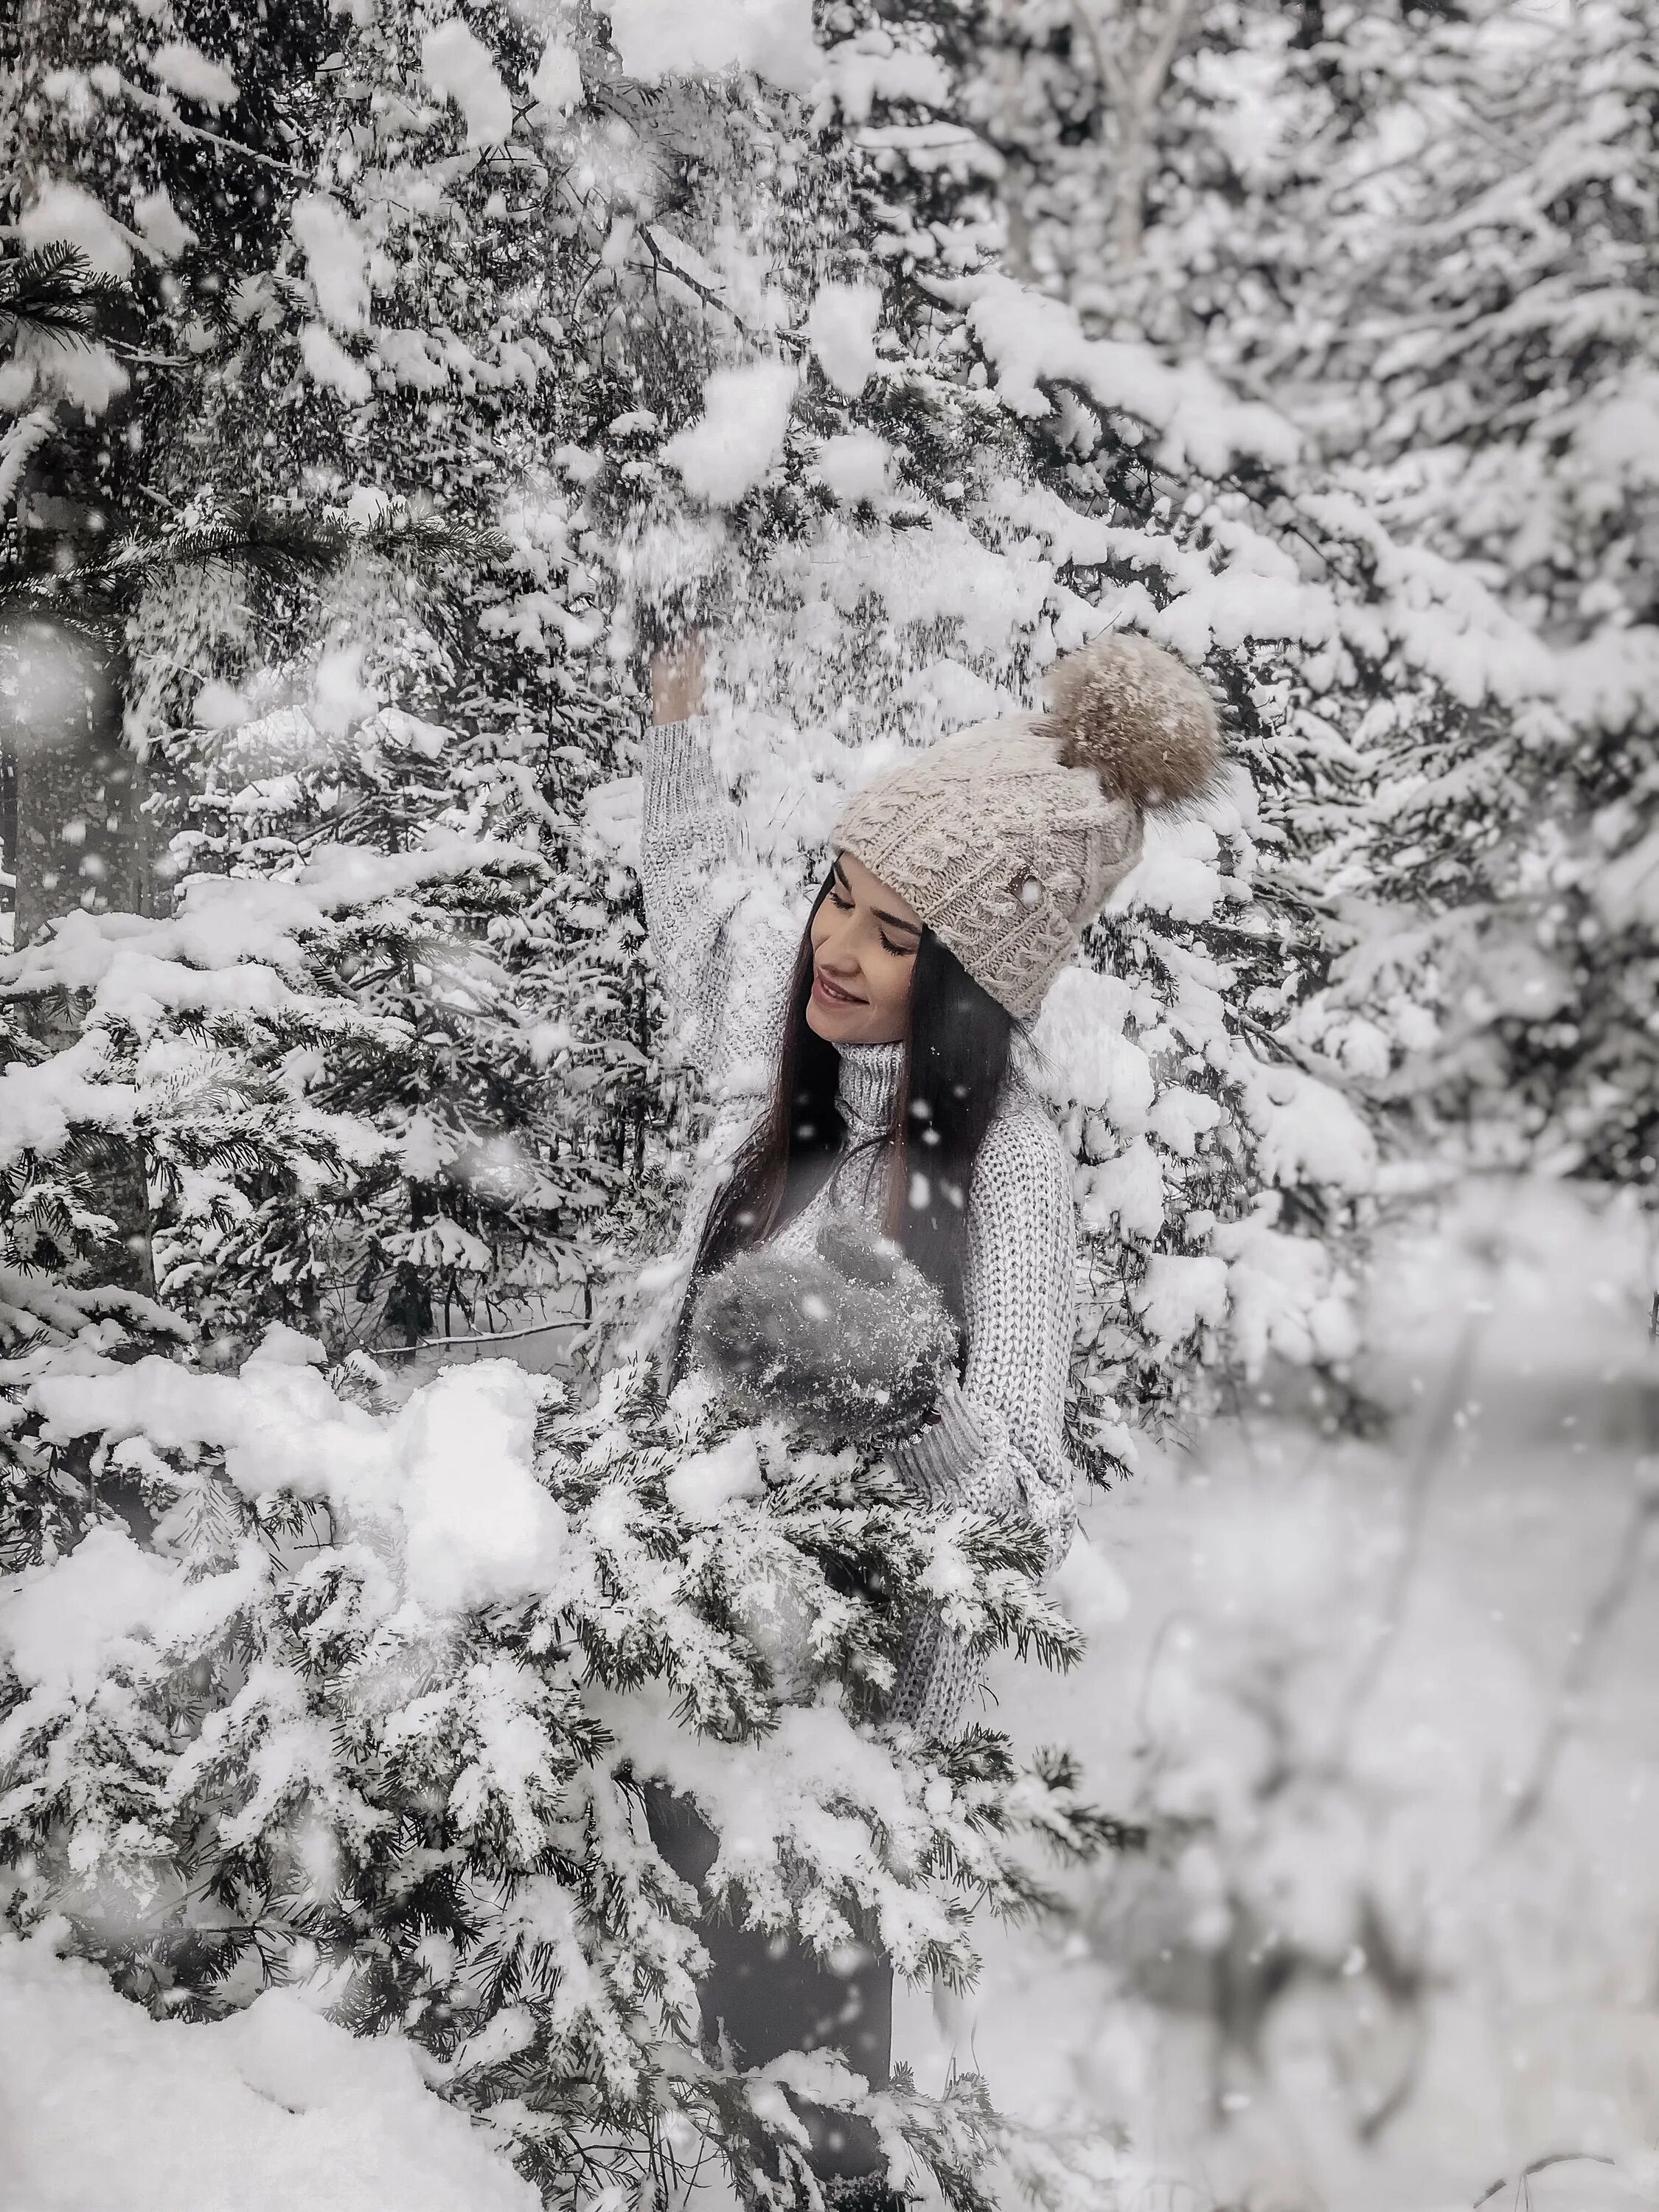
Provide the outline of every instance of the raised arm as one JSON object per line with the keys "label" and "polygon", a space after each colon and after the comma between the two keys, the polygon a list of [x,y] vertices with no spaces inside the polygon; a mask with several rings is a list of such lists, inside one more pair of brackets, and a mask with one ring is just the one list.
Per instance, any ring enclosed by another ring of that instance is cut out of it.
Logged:
{"label": "raised arm", "polygon": [[[977,1161],[968,1217],[969,1257],[965,1288],[968,1348],[963,1379],[941,1391],[933,1420],[894,1454],[900,1473],[918,1495],[934,1506],[1022,1510],[1043,1532],[1050,1568],[1063,1559],[1075,1528],[1074,1472],[1063,1441],[1062,1425],[1075,1328],[1076,1217],[1069,1164],[1057,1131],[1038,1103],[1030,1100],[994,1124]],[[906,1656],[893,1701],[893,1717],[933,1734],[951,1734],[981,1672],[957,1640],[932,1614],[920,1622]]]}
{"label": "raised arm", "polygon": [[647,929],[674,1021],[690,1050],[708,1063],[729,988],[731,971],[730,913],[742,895],[737,871],[744,855],[738,816],[714,773],[702,715],[705,703],[702,646],[696,633],[657,650],[652,662],[653,727],[645,749],[641,871]]}
{"label": "raised arm", "polygon": [[708,744],[702,639],[694,633],[654,653],[651,671],[654,724],[646,746],[641,868],[647,928],[670,1005],[672,1024],[720,1102],[741,1119],[766,1087],[781,1021],[782,986],[796,934],[773,884],[757,868],[746,848],[738,813],[715,775]]}

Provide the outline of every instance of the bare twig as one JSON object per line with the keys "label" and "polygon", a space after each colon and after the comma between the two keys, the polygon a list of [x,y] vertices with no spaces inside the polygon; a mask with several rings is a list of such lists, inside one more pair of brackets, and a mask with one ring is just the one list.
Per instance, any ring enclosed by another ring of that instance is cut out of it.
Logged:
{"label": "bare twig", "polygon": [[[1468,1314],[1446,1371],[1439,1397],[1419,1446],[1411,1482],[1402,1546],[1385,1596],[1382,1628],[1350,1686],[1342,1707],[1339,1735],[1348,1737],[1358,1716],[1375,1690],[1398,1638],[1410,1584],[1421,1559],[1430,1497],[1465,1398],[1488,1314],[1476,1310]],[[1494,1274],[1506,1255],[1500,1249],[1494,1258]]]}
{"label": "bare twig", "polygon": [[264,154],[204,126],[186,122],[179,117],[170,101],[151,94],[122,76],[119,86],[124,95],[135,105],[182,135],[215,145],[224,151],[305,182],[313,184],[317,181],[293,165]]}
{"label": "bare twig", "polygon": [[380,1347],[374,1357],[408,1357],[426,1350],[453,1346],[468,1346],[504,1343],[561,1329],[582,1326],[580,1317],[571,1317],[501,1332],[487,1332],[480,1334],[434,1336],[409,1346]]}
{"label": "bare twig", "polygon": [[1500,1845],[1514,1839],[1535,1817],[1544,1801],[1553,1771],[1570,1735],[1581,1697],[1613,1629],[1638,1586],[1644,1568],[1647,1531],[1659,1518],[1659,1492],[1649,1492],[1639,1497],[1615,1547],[1613,1565],[1592,1605],[1583,1629],[1565,1668],[1528,1778],[1516,1798],[1495,1841]]}
{"label": "bare twig", "polygon": [[1529,2163],[1516,2176],[1502,2175],[1473,2202],[1476,2212],[1509,2186],[1512,2178],[1518,2188],[1522,2187],[1529,2178],[1554,2166],[1581,2160],[1610,2166],[1617,2162],[1608,2154],[1587,2152],[1562,2152],[1545,2155]]}

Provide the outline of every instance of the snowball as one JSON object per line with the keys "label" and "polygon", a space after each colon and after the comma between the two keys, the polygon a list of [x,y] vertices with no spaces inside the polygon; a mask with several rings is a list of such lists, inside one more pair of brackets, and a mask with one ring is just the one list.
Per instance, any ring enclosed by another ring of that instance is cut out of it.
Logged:
{"label": "snowball", "polygon": [[612,39],[625,75],[641,82],[657,82],[672,76],[718,76],[732,68],[750,70],[785,89],[805,94],[817,82],[824,58],[813,37],[811,0],[608,0]]}
{"label": "snowball", "polygon": [[666,1478],[665,1487],[671,1501],[685,1519],[704,1525],[715,1520],[729,1502],[758,1494],[763,1486],[757,1444],[752,1432],[741,1430],[710,1450],[689,1456]]}
{"label": "snowball", "polygon": [[453,16],[426,33],[422,43],[422,67],[428,83],[440,100],[453,100],[465,119],[469,148],[503,143],[511,135],[514,117],[511,97],[488,49],[460,17]]}
{"label": "snowball", "polygon": [[224,66],[210,60],[191,44],[180,40],[168,40],[154,50],[148,66],[157,81],[181,95],[214,110],[233,106],[241,96],[237,81]]}
{"label": "snowball", "polygon": [[528,89],[536,101],[561,115],[582,104],[584,91],[579,58],[574,49],[562,39],[550,37],[537,67],[529,82]]}
{"label": "snowball", "polygon": [[1106,1558],[1079,1529],[1073,1537],[1065,1559],[1050,1577],[1050,1588],[1065,1616],[1085,1635],[1093,1635],[1124,1619],[1129,1609],[1129,1595],[1119,1575]]}
{"label": "snowball", "polygon": [[872,431],[858,430],[829,438],[817,461],[818,476],[837,500],[845,503],[877,500],[886,494],[891,454],[884,441]]}
{"label": "snowball", "polygon": [[703,417],[667,441],[662,457],[678,471],[691,495],[714,506],[733,506],[757,484],[781,453],[797,382],[795,368],[776,362],[761,362],[713,373],[705,383]]}
{"label": "snowball", "polygon": [[347,353],[321,322],[306,325],[301,335],[301,353],[309,374],[319,386],[334,391],[349,404],[363,404],[371,398],[373,387],[368,370]]}
{"label": "snowball", "polygon": [[846,398],[858,398],[878,363],[873,338],[882,307],[882,294],[872,285],[830,283],[817,289],[806,323],[809,339],[826,378]]}
{"label": "snowball", "polygon": [[131,275],[134,257],[129,235],[94,197],[78,185],[59,179],[45,185],[16,222],[17,241],[25,251],[35,251],[58,242],[77,248],[97,273],[122,281]]}
{"label": "snowball", "polygon": [[135,217],[149,246],[167,260],[176,259],[196,240],[197,234],[179,216],[165,187],[159,187],[152,191],[139,195],[133,203]]}
{"label": "snowball", "polygon": [[302,196],[295,202],[289,222],[295,239],[304,251],[319,312],[326,322],[343,331],[362,331],[368,320],[369,300],[366,245],[348,215],[330,195],[313,193]]}
{"label": "snowball", "polygon": [[275,2212],[309,2204],[342,2212],[538,2212],[539,2196],[458,2111],[426,2087],[414,2050],[396,2034],[357,2038],[321,2016],[290,1990],[270,1990],[220,2023],[160,2021],[116,1993],[91,1964],[55,1958],[46,1941],[0,1936],[0,2079],[4,2079],[6,2203],[56,2212],[118,2206],[122,2212],[174,2212],[181,2205]]}
{"label": "snowball", "polygon": [[532,1462],[540,1385],[508,1359],[491,1359],[448,1370],[409,1401],[392,1427],[392,1451],[404,1485],[399,1500],[406,1525],[406,1566],[410,1592],[432,1610],[445,1611],[532,1596],[548,1587],[565,1545],[568,1527],[562,1506],[537,1480]]}

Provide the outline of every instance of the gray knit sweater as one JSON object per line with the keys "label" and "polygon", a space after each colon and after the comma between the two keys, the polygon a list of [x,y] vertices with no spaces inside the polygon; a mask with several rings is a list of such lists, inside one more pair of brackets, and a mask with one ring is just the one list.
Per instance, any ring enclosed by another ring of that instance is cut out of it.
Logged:
{"label": "gray knit sweater", "polygon": [[[1050,1114],[1015,1068],[978,1157],[968,1203],[965,1371],[942,1389],[933,1420],[892,1454],[901,1475],[930,1505],[1016,1509],[1030,1515],[1044,1534],[1050,1567],[1063,1558],[1075,1526],[1073,1471],[1060,1430],[1075,1325],[1076,1222],[1069,1163]],[[745,853],[738,812],[715,779],[703,724],[694,720],[655,728],[647,744],[641,869],[648,927],[680,1045],[705,1075],[714,1113],[659,1311],[662,1318],[678,1309],[709,1206],[727,1162],[768,1098],[783,1032],[785,988],[803,925]],[[902,1046],[842,1046],[838,1102],[848,1133],[842,1160],[809,1206],[778,1234],[783,1249],[805,1248],[830,1209],[878,1213]],[[935,1615],[919,1618],[894,1695],[893,1717],[936,1735],[958,1732],[981,1670]]]}

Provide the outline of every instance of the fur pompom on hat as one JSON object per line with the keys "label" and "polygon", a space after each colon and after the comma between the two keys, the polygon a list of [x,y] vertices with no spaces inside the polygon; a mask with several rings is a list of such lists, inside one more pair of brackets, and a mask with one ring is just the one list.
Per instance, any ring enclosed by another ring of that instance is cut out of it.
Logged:
{"label": "fur pompom on hat", "polygon": [[1146,811],[1197,805],[1218,787],[1222,761],[1216,709],[1202,678],[1175,655],[1138,635],[1109,633],[1056,665],[1048,679],[1048,711],[981,723],[939,741],[856,792],[831,826],[830,839],[904,898],[978,983],[1018,1019],[1031,1016],[1104,901],[1140,857]]}

